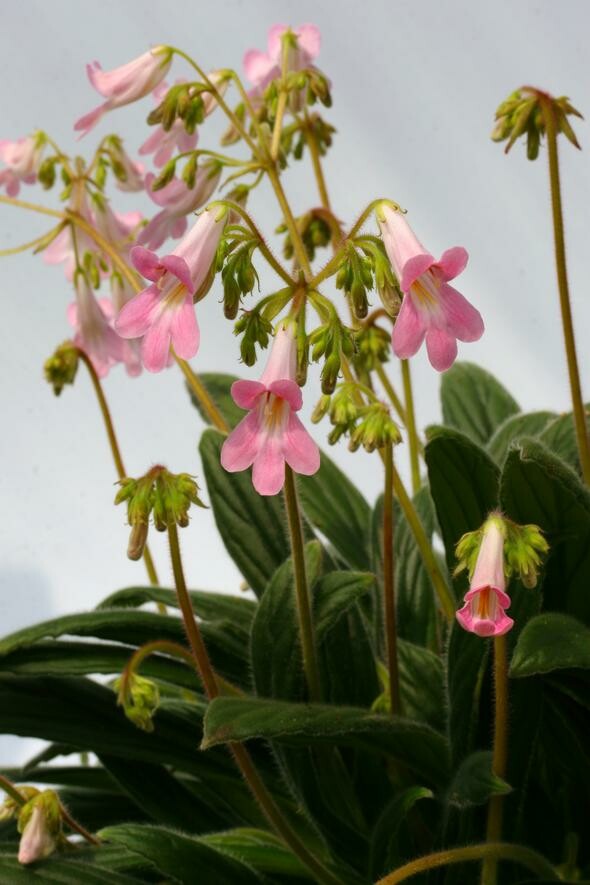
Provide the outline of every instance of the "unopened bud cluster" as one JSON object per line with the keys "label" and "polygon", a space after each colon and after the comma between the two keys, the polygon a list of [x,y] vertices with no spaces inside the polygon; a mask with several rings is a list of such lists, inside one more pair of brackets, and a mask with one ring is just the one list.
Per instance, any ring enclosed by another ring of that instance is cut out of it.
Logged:
{"label": "unopened bud cluster", "polygon": [[65,386],[74,383],[78,368],[79,360],[79,351],[73,342],[66,341],[57,348],[52,356],[48,358],[44,364],[44,374],[48,383],[52,385],[55,395],[59,396]]}
{"label": "unopened bud cluster", "polygon": [[118,693],[117,704],[122,707],[127,718],[143,731],[150,732],[154,731],[153,717],[159,705],[160,695],[158,686],[150,680],[133,673],[126,674],[114,681],[114,688]]}
{"label": "unopened bud cluster", "polygon": [[342,356],[350,359],[354,355],[355,347],[352,332],[339,321],[335,315],[331,321],[316,328],[309,337],[312,350],[312,361],[317,361],[323,357],[324,363],[321,372],[321,389],[324,394],[331,394],[335,389],[340,371]]}
{"label": "unopened bud cluster", "polygon": [[512,93],[498,108],[495,117],[497,121],[491,136],[494,141],[507,141],[505,152],[507,153],[518,138],[525,137],[527,144],[527,155],[530,160],[537,159],[542,136],[546,133],[547,125],[545,116],[549,111],[554,117],[556,130],[563,133],[574,146],[580,147],[575,134],[568,120],[568,114],[581,118],[581,113],[571,105],[567,97],[554,98],[547,94],[529,87],[524,87]]}
{"label": "unopened bud cluster", "polygon": [[140,479],[126,478],[120,481],[120,488],[115,499],[115,504],[126,502],[128,518],[131,529],[128,551],[128,557],[133,560],[139,559],[143,553],[147,539],[150,516],[157,531],[165,531],[170,525],[187,526],[189,521],[188,510],[192,504],[202,507],[206,506],[198,496],[199,488],[193,477],[188,474],[172,474],[162,466],[156,466]]}
{"label": "unopened bud cluster", "polygon": [[41,791],[32,786],[18,786],[18,792],[25,801],[21,804],[11,797],[7,797],[0,807],[0,822],[16,819],[18,831],[21,835],[18,856],[19,863],[27,865],[46,858],[66,841],[62,831],[62,814],[59,796],[52,790]]}
{"label": "unopened bud cluster", "polygon": [[362,445],[368,453],[392,445],[398,445],[402,440],[399,428],[391,416],[387,405],[377,400],[361,405],[356,402],[357,385],[353,383],[340,384],[333,396],[322,396],[312,415],[312,422],[317,423],[328,413],[333,428],[328,437],[328,442],[332,445],[345,435],[349,436],[349,449],[354,452]]}
{"label": "unopened bud cluster", "polygon": [[[319,209],[313,209],[303,215],[296,218],[297,228],[306,251],[307,257],[311,263],[315,260],[317,249],[328,246],[332,239],[332,230],[326,216],[325,210]],[[287,260],[293,259],[294,249],[291,235],[286,224],[282,223],[276,230],[277,233],[285,233],[283,244],[283,254]]]}
{"label": "unopened bud cluster", "polygon": [[356,350],[353,359],[353,363],[357,372],[368,373],[375,370],[378,366],[388,361],[391,353],[391,336],[385,329],[374,324],[362,328],[355,333]]}
{"label": "unopened bud cluster", "polygon": [[492,521],[504,536],[503,555],[503,569],[505,577],[517,576],[526,588],[536,587],[543,558],[549,550],[549,546],[538,526],[533,524],[519,525],[498,512],[493,512],[479,529],[463,535],[456,546],[457,565],[455,569],[455,575],[466,569],[470,580],[473,575],[486,529]]}

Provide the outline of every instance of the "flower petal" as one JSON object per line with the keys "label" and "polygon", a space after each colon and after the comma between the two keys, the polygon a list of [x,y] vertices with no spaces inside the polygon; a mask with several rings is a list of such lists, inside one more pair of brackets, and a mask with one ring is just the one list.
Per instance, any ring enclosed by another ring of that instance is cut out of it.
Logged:
{"label": "flower petal", "polygon": [[122,338],[138,338],[146,333],[152,322],[152,313],[160,298],[160,291],[154,286],[149,286],[129,300],[123,307],[115,321],[115,329]]}
{"label": "flower petal", "polygon": [[426,345],[429,359],[432,366],[439,372],[446,371],[453,363],[457,356],[457,344],[454,335],[443,329],[431,327],[426,331]]}
{"label": "flower petal", "polygon": [[435,259],[430,253],[422,252],[411,257],[404,263],[401,271],[400,286],[402,292],[407,293],[415,281],[435,264]]}
{"label": "flower petal", "polygon": [[229,435],[222,446],[220,462],[223,468],[229,472],[238,472],[248,468],[252,465],[257,455],[263,439],[260,415],[256,409],[244,417]]}
{"label": "flower petal", "polygon": [[159,258],[156,253],[139,245],[132,248],[130,254],[131,261],[134,266],[145,278],[155,282],[161,278],[163,271]]}
{"label": "flower petal", "polygon": [[266,81],[277,66],[276,62],[266,54],[258,50],[254,49],[246,52],[243,58],[243,66],[246,77],[252,83],[257,85]]}
{"label": "flower petal", "polygon": [[258,399],[261,394],[265,393],[267,389],[265,385],[258,381],[241,379],[233,383],[231,389],[231,395],[235,403],[241,408],[250,410],[254,408]]}
{"label": "flower petal", "polygon": [[163,310],[158,318],[152,324],[143,337],[142,346],[142,357],[145,368],[149,371],[155,373],[162,371],[167,366],[170,352],[172,315],[170,310]]}
{"label": "flower petal", "polygon": [[80,133],[79,139],[88,134],[97,124],[108,109],[108,103],[104,103],[91,111],[77,120],[74,125],[74,130]]}
{"label": "flower petal", "polygon": [[442,284],[440,291],[440,302],[446,315],[447,327],[449,331],[460,340],[464,342],[472,342],[480,339],[484,331],[484,323],[480,313],[465,297],[452,287],[447,284]]}
{"label": "flower petal", "polygon": [[445,281],[448,281],[458,276],[465,268],[469,259],[468,251],[463,247],[456,246],[445,250],[437,264],[441,271]]}
{"label": "flower petal", "polygon": [[285,460],[296,473],[306,475],[314,475],[320,467],[320,455],[319,448],[295,413],[291,411],[283,438],[283,449]]}
{"label": "flower petal", "polygon": [[160,259],[161,266],[179,280],[186,288],[191,295],[194,294],[194,287],[188,265],[184,258],[171,254],[169,254]]}
{"label": "flower petal", "polygon": [[267,435],[257,456],[254,460],[252,478],[254,487],[260,495],[269,496],[277,494],[283,487],[285,475],[285,460],[282,448],[282,437],[278,435]]}
{"label": "flower petal", "polygon": [[312,61],[319,55],[321,47],[321,34],[318,28],[313,24],[306,23],[298,27],[295,32],[298,38],[298,46],[307,53]]}
{"label": "flower petal", "polygon": [[392,337],[393,350],[400,359],[406,359],[414,355],[418,350],[423,342],[426,331],[426,324],[423,316],[414,303],[411,295],[406,294],[403,299],[402,305],[394,326]]}
{"label": "flower petal", "polygon": [[297,383],[289,379],[279,379],[268,384],[268,391],[283,399],[288,403],[292,410],[297,411],[301,409],[303,402],[303,398],[301,389]]}
{"label": "flower petal", "polygon": [[177,355],[182,359],[188,360],[194,357],[198,351],[200,340],[200,332],[194,306],[192,302],[192,297],[188,297],[181,307],[173,311],[173,316],[171,322],[170,329],[173,347]]}

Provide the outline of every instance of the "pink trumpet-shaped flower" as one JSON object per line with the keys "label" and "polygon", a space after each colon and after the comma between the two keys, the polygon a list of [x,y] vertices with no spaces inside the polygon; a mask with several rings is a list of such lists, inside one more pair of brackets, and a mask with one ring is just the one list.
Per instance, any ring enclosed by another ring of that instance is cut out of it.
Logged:
{"label": "pink trumpet-shaped flower", "polygon": [[148,371],[159,372],[167,366],[171,344],[179,357],[189,359],[196,355],[199,346],[200,334],[193,303],[193,295],[198,292],[208,276],[226,221],[225,213],[216,207],[205,210],[191,229],[172,253],[161,258],[139,245],[131,249],[131,260],[140,273],[153,282],[128,302],[121,311],[115,323],[116,331],[124,338],[142,338],[141,353],[144,366]]}
{"label": "pink trumpet-shaped flower", "polygon": [[[288,30],[288,25],[278,24],[271,27],[268,33],[268,47],[266,53],[255,49],[248,50],[245,54],[243,60],[243,65],[246,76],[254,86],[251,95],[256,97],[261,95],[273,79],[278,78],[281,74],[282,35]],[[304,24],[292,31],[297,38],[297,47],[292,49],[290,53],[288,68],[293,71],[310,67],[319,54],[321,43],[321,36],[318,28],[312,24]]]}
{"label": "pink trumpet-shaped flower", "polygon": [[75,131],[81,132],[81,137],[90,132],[107,111],[127,105],[148,95],[165,77],[171,64],[172,54],[170,47],[158,46],[128,63],[109,71],[103,71],[98,61],[87,65],[87,73],[92,86],[106,99],[104,103],[79,119],[74,126]]}
{"label": "pink trumpet-shaped flower", "polygon": [[232,397],[238,406],[249,411],[224,442],[221,454],[221,464],[229,472],[238,472],[253,466],[252,479],[255,488],[260,495],[275,495],[283,488],[286,462],[297,474],[312,475],[320,468],[319,449],[296,414],[302,408],[302,392],[295,380],[296,366],[296,343],[293,326],[277,330],[266,367],[259,381],[239,380],[232,385]]}
{"label": "pink trumpet-shaped flower", "polygon": [[459,624],[466,630],[482,637],[497,636],[503,635],[512,628],[514,621],[504,613],[510,605],[510,598],[506,592],[504,560],[504,548],[505,534],[498,522],[492,516],[484,526],[483,536],[469,590],[464,598],[465,605],[455,614]]}
{"label": "pink trumpet-shaped flower", "polygon": [[14,197],[18,195],[21,183],[32,184],[36,182],[38,172],[45,143],[44,137],[39,133],[13,142],[6,140],[0,140],[0,160],[5,163],[7,168],[0,170],[0,188],[4,187],[8,196]]}
{"label": "pink trumpet-shaped flower", "polygon": [[154,251],[160,248],[168,237],[178,238],[184,235],[188,225],[186,216],[206,204],[216,189],[221,175],[221,168],[218,163],[204,165],[198,169],[194,187],[189,189],[183,179],[174,179],[162,189],[153,192],[152,187],[155,176],[151,173],[146,176],[146,191],[150,197],[161,209],[140,233],[138,243]]}
{"label": "pink trumpet-shaped flower", "polygon": [[18,860],[20,864],[27,865],[45,858],[52,854],[57,849],[57,842],[55,837],[47,823],[42,805],[35,805],[21,835],[18,853]]}
{"label": "pink trumpet-shaped flower", "polygon": [[76,272],[75,279],[76,301],[69,305],[67,313],[68,320],[75,331],[74,343],[88,355],[99,377],[104,377],[112,366],[119,362],[125,362],[124,343],[111,326],[114,312],[111,302],[107,299],[96,299],[84,273]]}
{"label": "pink trumpet-shaped flower", "polygon": [[468,252],[462,247],[454,247],[446,250],[438,262],[419,242],[402,214],[383,203],[378,210],[378,220],[387,254],[405,296],[394,327],[392,341],[395,354],[403,360],[416,354],[425,338],[429,360],[436,370],[444,371],[451,366],[457,355],[457,339],[466,342],[476,341],[483,335],[484,327],[481,315],[465,298],[447,283],[463,272],[468,260]]}

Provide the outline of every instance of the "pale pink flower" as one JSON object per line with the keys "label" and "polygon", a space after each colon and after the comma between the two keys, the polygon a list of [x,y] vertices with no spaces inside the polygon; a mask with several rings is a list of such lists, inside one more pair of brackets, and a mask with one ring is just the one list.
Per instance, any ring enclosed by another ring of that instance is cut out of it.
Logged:
{"label": "pale pink flower", "polygon": [[142,275],[153,282],[124,306],[115,323],[116,331],[124,338],[142,338],[141,352],[144,366],[148,371],[158,372],[167,366],[171,344],[179,357],[189,359],[196,355],[199,346],[200,334],[192,298],[199,290],[209,274],[226,221],[225,213],[217,207],[204,210],[193,227],[172,253],[161,258],[139,245],[131,250],[131,260]]}
{"label": "pale pink flower", "polygon": [[514,621],[504,613],[510,605],[510,598],[506,592],[506,586],[504,562],[504,532],[496,519],[490,518],[484,526],[483,536],[469,590],[464,597],[465,605],[455,614],[459,624],[466,630],[482,637],[503,635],[512,628]]}
{"label": "pale pink flower", "polygon": [[5,164],[7,168],[0,170],[0,188],[4,187],[8,196],[14,197],[18,195],[21,183],[32,184],[36,182],[45,143],[44,137],[39,133],[13,142],[6,140],[0,140],[0,160]]}
{"label": "pale pink flower", "polygon": [[112,327],[114,316],[113,304],[107,299],[96,299],[84,273],[76,272],[74,282],[77,300],[68,306],[67,318],[74,331],[74,342],[90,359],[99,377],[104,377],[112,366],[119,362],[125,362],[124,343]]}
{"label": "pale pink flower", "polygon": [[302,408],[302,391],[295,381],[296,365],[296,342],[293,326],[277,330],[266,367],[259,381],[239,380],[232,385],[231,393],[236,405],[250,411],[229,435],[222,447],[221,464],[229,472],[238,472],[253,466],[252,481],[257,492],[262,495],[275,495],[283,488],[286,463],[296,472],[305,475],[313,475],[320,467],[319,449],[296,414]]}
{"label": "pale pink flower", "polygon": [[[243,65],[246,76],[254,86],[250,94],[255,98],[261,96],[273,79],[280,77],[281,73],[282,36],[289,29],[287,25],[278,24],[271,27],[268,33],[267,53],[254,49],[249,50],[244,54]],[[290,50],[288,65],[289,71],[296,71],[311,67],[313,62],[319,54],[321,43],[321,36],[318,28],[312,24],[304,24],[292,31],[297,38],[297,47]]]}
{"label": "pale pink flower", "polygon": [[109,202],[97,194],[94,199],[94,210],[92,214],[93,224],[101,235],[123,255],[126,255],[135,239],[135,235],[142,220],[142,214],[138,211],[131,211],[123,213],[114,212],[111,208]]}
{"label": "pale pink flower", "polygon": [[[64,272],[67,279],[73,281],[76,265],[76,252],[73,241],[71,225],[66,225],[43,252],[43,262],[50,265],[64,264]],[[94,218],[89,206],[86,190],[82,183],[77,183],[73,190],[69,208],[80,215],[90,224],[94,227]],[[89,235],[79,228],[76,228],[76,244],[79,258],[82,263],[86,253],[96,253],[96,245]]]}
{"label": "pale pink flower", "polygon": [[392,341],[395,354],[403,360],[416,354],[425,338],[429,360],[436,370],[444,371],[451,366],[457,355],[457,340],[470,343],[477,340],[483,335],[484,325],[480,313],[457,291],[447,283],[463,272],[468,260],[468,252],[462,247],[454,247],[446,250],[438,262],[419,242],[402,214],[383,203],[376,212],[385,248],[404,295],[401,308],[394,327]]}
{"label": "pale pink flower", "polygon": [[150,197],[161,209],[141,232],[137,243],[155,251],[170,237],[179,238],[185,234],[188,224],[186,216],[194,212],[207,203],[217,187],[222,171],[218,163],[205,164],[198,169],[194,187],[190,190],[182,179],[173,179],[169,184],[157,191],[151,190],[155,176],[151,173],[146,176],[146,191]]}
{"label": "pale pink flower", "polygon": [[[127,279],[121,276],[119,272],[115,270],[110,279],[111,293],[111,303],[106,298],[101,305],[113,329],[116,318],[123,308],[136,294]],[[121,360],[125,365],[127,373],[130,377],[135,377],[142,373],[142,367],[140,343],[139,339],[124,339],[119,337],[121,348]]]}
{"label": "pale pink flower", "polygon": [[89,132],[107,111],[127,105],[148,95],[165,77],[171,64],[172,54],[170,47],[158,46],[128,63],[109,71],[102,71],[100,64],[96,61],[92,64],[87,65],[87,74],[92,85],[106,100],[103,104],[79,119],[75,124],[74,129],[81,132],[81,137]]}
{"label": "pale pink flower", "polygon": [[57,846],[56,840],[47,823],[44,808],[40,805],[34,805],[30,817],[25,826],[20,839],[18,858],[19,863],[26,865],[44,859],[53,853]]}

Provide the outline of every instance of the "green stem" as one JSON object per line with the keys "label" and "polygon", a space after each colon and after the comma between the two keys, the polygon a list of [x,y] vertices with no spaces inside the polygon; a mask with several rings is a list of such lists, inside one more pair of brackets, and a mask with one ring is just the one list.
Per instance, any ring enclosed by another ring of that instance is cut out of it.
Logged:
{"label": "green stem", "polygon": [[585,483],[590,486],[590,442],[587,429],[576,350],[567,272],[561,192],[556,123],[551,97],[540,95],[546,129],[554,236],[555,255],[561,314],[577,440],[581,468]]}
{"label": "green stem", "polygon": [[375,371],[380,381],[392,404],[404,426],[406,426],[406,411],[402,402],[395,390],[386,372],[382,363],[378,363]]}
{"label": "green stem", "polygon": [[410,370],[410,365],[408,360],[401,360],[401,367],[404,392],[405,406],[407,418],[405,424],[408,436],[412,484],[412,491],[415,496],[421,486],[419,459],[419,441],[416,426],[413,394]]}
{"label": "green stem", "polygon": [[[84,839],[90,843],[96,845],[100,844],[100,840],[93,836],[80,824],[74,819],[60,802],[60,813],[63,820],[71,829],[82,835]],[[24,806],[28,801],[26,797],[22,795],[16,786],[8,779],[0,774],[0,788],[20,807]]]}
{"label": "green stem", "polygon": [[[241,743],[230,743],[229,746],[233,756],[253,795],[270,824],[277,834],[310,871],[317,882],[327,885],[340,885],[340,880],[329,871],[318,858],[310,852],[291,827],[258,773],[246,748]],[[220,695],[218,680],[213,668],[196,619],[186,585],[182,563],[176,524],[172,523],[168,527],[169,544],[176,587],[185,628],[191,647],[197,672],[200,677],[210,701]]]}
{"label": "green stem", "polygon": [[375,885],[396,885],[422,872],[439,867],[469,861],[475,861],[485,858],[493,858],[497,860],[508,860],[521,865],[530,870],[540,878],[551,881],[560,881],[556,871],[546,859],[536,852],[526,847],[504,843],[491,844],[487,843],[456,848],[433,853],[409,862],[378,881]]}
{"label": "green stem", "polygon": [[389,682],[390,710],[392,714],[401,715],[401,704],[398,661],[395,588],[394,552],[393,479],[393,447],[390,442],[383,450],[385,471],[383,515],[383,581],[386,642]]}
{"label": "green stem", "polygon": [[[259,242],[259,248],[269,264],[275,271],[289,286],[296,287],[297,283],[275,257],[269,248],[260,230],[250,215],[243,206],[230,200],[220,200],[215,202],[225,206],[240,215]],[[209,205],[216,205],[214,203]]]}
{"label": "green stem", "polygon": [[284,494],[291,544],[295,591],[303,659],[310,700],[321,701],[321,688],[317,658],[311,600],[306,572],[303,533],[296,486],[293,471],[286,464],[285,475]]}
{"label": "green stem", "polygon": [[174,355],[177,364],[183,373],[190,388],[196,398],[214,426],[219,430],[225,433],[229,432],[229,426],[200,379],[197,374],[193,372],[189,364],[184,360]]}
{"label": "green stem", "polygon": [[29,210],[42,214],[57,218],[63,221],[65,217],[63,212],[51,209],[40,204],[37,204],[6,196],[0,194],[0,203],[2,203]]}
{"label": "green stem", "polygon": [[0,250],[0,257],[7,257],[13,255],[19,254],[35,247],[39,246],[52,239],[59,233],[63,225],[59,225],[46,233],[28,242],[15,247]]}
{"label": "green stem", "polygon": [[291,209],[278,174],[275,167],[267,167],[267,174],[277,197],[284,219],[286,225],[289,231],[297,262],[307,280],[311,275],[311,268],[307,253],[297,226],[296,221]]}
{"label": "green stem", "polygon": [[[508,713],[508,680],[506,636],[496,636],[494,640],[494,668],[495,710],[492,769],[494,774],[503,780],[506,776],[508,744],[507,745]],[[489,799],[486,838],[488,843],[497,842],[502,836],[503,796],[494,795]],[[490,857],[483,862],[481,881],[482,885],[496,885],[497,867],[496,860]]]}
{"label": "green stem", "polygon": [[15,785],[8,779],[2,775],[0,775],[0,787],[17,805],[22,807],[28,800],[20,793]]}
{"label": "green stem", "polygon": [[[77,348],[78,355],[85,365],[88,371],[103,419],[118,478],[122,480],[127,476],[110,411],[100,380],[91,361],[83,350]],[[157,586],[159,582],[152,556],[146,543],[143,553],[143,559],[150,582],[153,586]],[[165,606],[158,604],[159,611],[166,613]]]}

